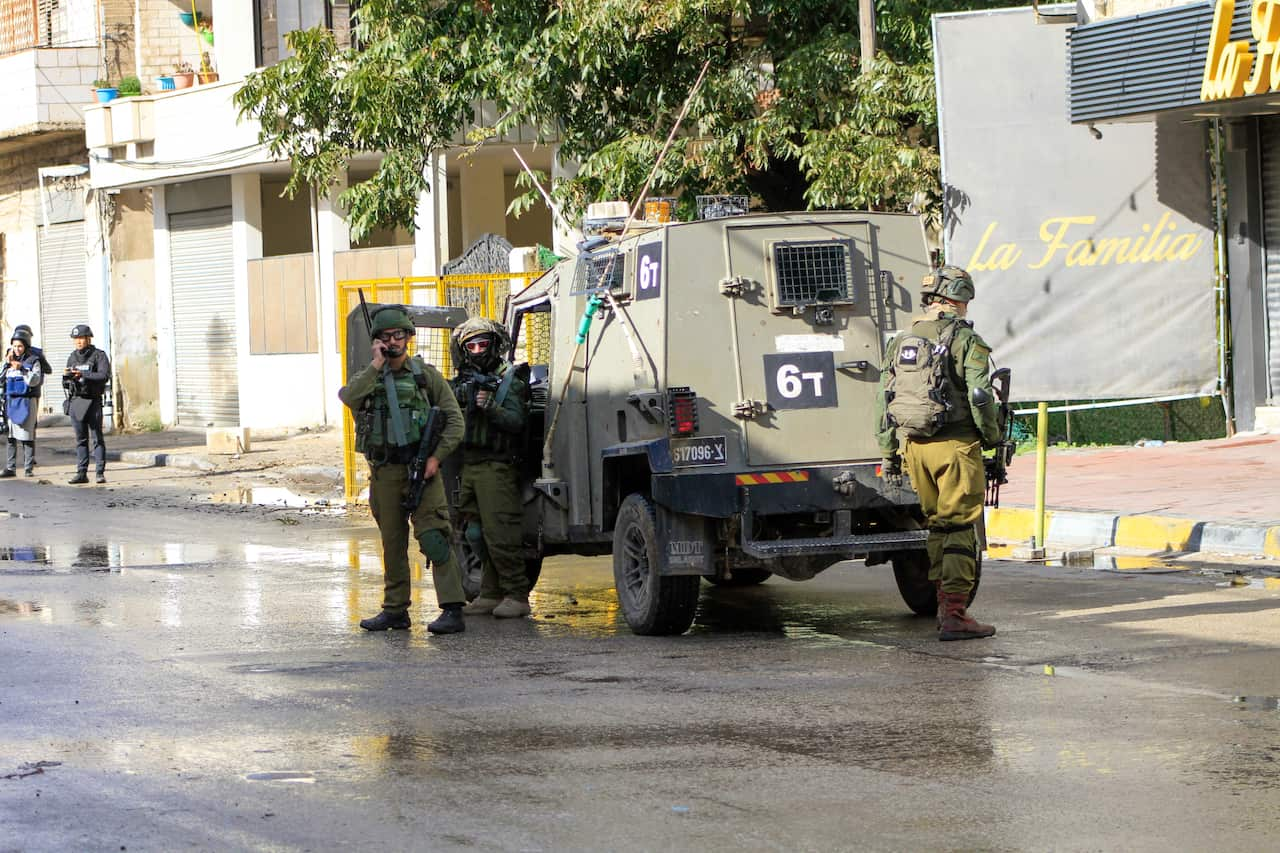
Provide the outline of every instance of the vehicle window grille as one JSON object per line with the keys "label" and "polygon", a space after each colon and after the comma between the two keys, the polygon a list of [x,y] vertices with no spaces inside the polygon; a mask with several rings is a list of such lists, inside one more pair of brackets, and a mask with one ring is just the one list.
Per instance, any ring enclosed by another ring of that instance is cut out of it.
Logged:
{"label": "vehicle window grille", "polygon": [[611,290],[623,288],[624,257],[615,251],[595,253],[584,258],[578,268],[578,290],[592,290],[606,288]]}
{"label": "vehicle window grille", "polygon": [[850,252],[847,244],[842,242],[824,241],[808,243],[778,243],[773,246],[774,272],[778,305],[804,305],[828,302],[847,301],[852,299],[851,284],[852,277]]}

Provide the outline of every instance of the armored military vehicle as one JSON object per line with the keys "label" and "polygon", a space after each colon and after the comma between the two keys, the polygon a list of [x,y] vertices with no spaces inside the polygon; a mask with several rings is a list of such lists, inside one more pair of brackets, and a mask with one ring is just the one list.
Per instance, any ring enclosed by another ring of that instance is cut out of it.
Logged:
{"label": "armored military vehicle", "polygon": [[935,612],[918,500],[910,488],[890,488],[878,477],[875,402],[885,344],[914,311],[920,279],[931,267],[921,222],[914,216],[878,213],[811,212],[751,215],[664,224],[589,243],[510,300],[507,317],[517,352],[532,363],[534,403],[526,528],[531,554],[612,552],[617,597],[628,625],[638,634],[680,634],[693,623],[702,578],[719,585],[756,585],[772,575],[803,581],[847,558],[892,565],[904,601],[919,614]]}

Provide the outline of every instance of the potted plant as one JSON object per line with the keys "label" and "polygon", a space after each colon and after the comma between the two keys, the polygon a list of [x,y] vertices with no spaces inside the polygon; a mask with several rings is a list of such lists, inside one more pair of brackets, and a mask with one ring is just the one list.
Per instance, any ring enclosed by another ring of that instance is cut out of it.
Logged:
{"label": "potted plant", "polygon": [[217,82],[219,78],[218,74],[211,64],[208,52],[201,53],[201,69],[197,73],[198,81],[202,84]]}
{"label": "potted plant", "polygon": [[101,78],[94,80],[92,84],[97,99],[99,103],[107,103],[114,99],[118,96],[118,89],[112,86],[108,80]]}
{"label": "potted plant", "polygon": [[210,46],[214,46],[214,34],[211,22],[200,22],[197,26],[198,31],[201,38],[206,45]]}
{"label": "potted plant", "polygon": [[194,82],[195,74],[190,63],[184,61],[176,64],[172,76],[175,89],[184,89],[192,86]]}
{"label": "potted plant", "polygon": [[129,97],[141,95],[141,83],[138,77],[133,75],[128,75],[122,78],[117,88],[119,97]]}
{"label": "potted plant", "polygon": [[158,85],[160,91],[169,91],[174,90],[175,86],[174,78],[170,75],[163,75],[155,78],[155,81]]}

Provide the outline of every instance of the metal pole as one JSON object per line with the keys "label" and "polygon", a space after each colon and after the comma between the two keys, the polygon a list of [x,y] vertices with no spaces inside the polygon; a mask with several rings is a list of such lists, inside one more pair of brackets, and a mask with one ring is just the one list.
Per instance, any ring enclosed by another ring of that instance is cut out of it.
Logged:
{"label": "metal pole", "polygon": [[860,62],[860,71],[864,74],[868,72],[876,51],[875,16],[874,0],[859,0]]}
{"label": "metal pole", "polygon": [[1046,401],[1038,404],[1037,427],[1037,453],[1036,476],[1035,521],[1035,541],[1032,547],[1043,549],[1045,540],[1045,494],[1047,449],[1048,407]]}
{"label": "metal pole", "polygon": [[1218,387],[1224,410],[1226,434],[1229,438],[1235,435],[1233,408],[1227,371],[1228,349],[1229,344],[1227,315],[1229,310],[1227,286],[1226,229],[1223,217],[1222,198],[1224,190],[1222,171],[1223,167],[1223,145],[1221,121],[1215,117],[1213,124],[1213,171],[1212,191],[1214,196],[1216,257],[1215,291],[1218,304]]}

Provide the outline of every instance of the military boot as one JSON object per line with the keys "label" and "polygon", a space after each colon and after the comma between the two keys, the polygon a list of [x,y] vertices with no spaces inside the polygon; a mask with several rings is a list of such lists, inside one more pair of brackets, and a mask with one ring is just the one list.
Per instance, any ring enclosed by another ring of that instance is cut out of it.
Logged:
{"label": "military boot", "polygon": [[939,641],[978,639],[993,636],[996,632],[996,627],[980,623],[968,616],[966,610],[969,593],[944,593],[942,595],[944,609],[939,631]]}
{"label": "military boot", "polygon": [[361,620],[360,627],[368,631],[385,631],[391,629],[399,630],[408,629],[411,625],[411,619],[407,613],[390,613],[384,610],[375,616]]}
{"label": "military boot", "polygon": [[506,596],[502,601],[493,611],[492,615],[497,618],[517,618],[529,615],[532,612],[530,606],[526,600],[512,596]]}
{"label": "military boot", "polygon": [[443,606],[441,615],[427,626],[428,631],[434,634],[447,634],[465,632],[465,626],[462,604],[449,604]]}
{"label": "military boot", "polygon": [[502,599],[480,596],[463,608],[463,613],[467,615],[490,615],[501,603]]}

